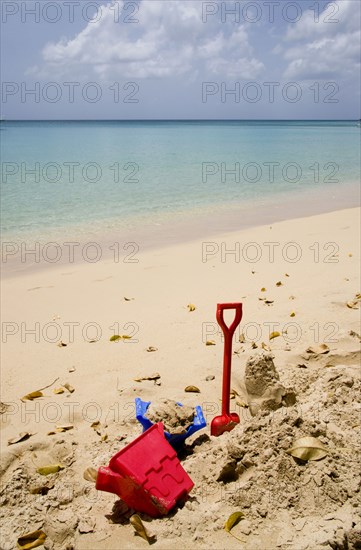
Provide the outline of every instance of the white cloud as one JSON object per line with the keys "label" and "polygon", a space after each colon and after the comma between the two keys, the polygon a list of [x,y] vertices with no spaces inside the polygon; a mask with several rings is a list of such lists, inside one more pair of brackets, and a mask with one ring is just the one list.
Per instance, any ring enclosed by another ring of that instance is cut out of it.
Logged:
{"label": "white cloud", "polygon": [[360,14],[360,2],[351,0],[338,0],[327,6],[319,15],[319,22],[315,21],[315,11],[307,10],[296,24],[289,26],[285,38],[286,44],[292,43],[284,53],[284,58],[289,62],[283,77],[289,79],[309,79],[318,78],[322,79],[329,78],[339,79],[357,74],[360,69],[360,32],[359,28]]}
{"label": "white cloud", "polygon": [[[241,78],[255,78],[264,68],[262,62],[254,57],[245,26],[238,26],[229,31],[229,27],[225,26],[220,31],[216,21],[202,22],[202,3],[197,0],[174,0],[167,2],[154,0],[139,2],[140,10],[133,16],[139,18],[139,23],[127,24],[122,21],[114,23],[114,2],[103,6],[101,19],[93,23],[89,22],[85,28],[73,38],[63,38],[59,41],[46,44],[42,52],[43,63],[29,69],[28,73],[43,77],[67,78],[95,76],[105,80],[110,80],[119,75],[128,78],[167,77],[189,73],[209,71],[220,76],[237,76]],[[124,0],[116,0],[121,11]]]}

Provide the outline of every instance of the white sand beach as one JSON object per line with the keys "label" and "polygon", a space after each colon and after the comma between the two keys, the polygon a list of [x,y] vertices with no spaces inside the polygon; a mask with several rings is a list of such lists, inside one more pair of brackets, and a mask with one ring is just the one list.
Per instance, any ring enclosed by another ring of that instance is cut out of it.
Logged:
{"label": "white sand beach", "polygon": [[[148,251],[121,250],[119,261],[109,258],[97,263],[63,264],[2,280],[2,400],[1,431],[2,457],[2,550],[15,549],[17,537],[40,528],[48,535],[43,548],[89,550],[147,547],[147,542],[136,535],[128,520],[130,511],[116,504],[117,497],[99,492],[82,476],[85,468],[107,465],[112,456],[142,432],[135,418],[134,397],[153,402],[166,397],[193,406],[201,404],[208,426],[187,440],[187,450],[179,458],[195,485],[186,504],[163,519],[144,518],[147,528],[158,537],[153,548],[179,548],[312,549],[359,548],[361,543],[359,504],[360,360],[359,209],[354,208],[272,224]],[[243,317],[233,345],[232,388],[237,392],[230,406],[239,413],[241,422],[230,434],[210,438],[209,422],[220,412],[223,342],[215,316],[217,303],[243,302]],[[244,368],[249,357],[270,350],[282,384],[296,392],[296,404],[273,411],[262,410],[252,417],[244,390]],[[322,460],[299,463],[285,451],[302,436],[317,437],[329,451]],[[222,528],[229,515],[239,509],[245,516],[232,530],[242,543]],[[58,463],[65,468],[45,477],[35,471],[41,466]],[[51,384],[38,399],[21,402],[23,396]],[[8,441],[24,431],[32,436],[8,447]],[[72,429],[48,436],[57,425],[72,424]],[[151,380],[133,381],[159,372],[161,386]],[[326,354],[305,351],[326,343]],[[53,393],[64,384],[70,384],[74,392]],[[108,341],[113,334],[132,336],[117,342]],[[187,385],[198,386],[200,393],[183,392]],[[32,494],[33,486],[45,487],[42,494]],[[281,333],[270,341],[270,332]],[[97,431],[90,426],[98,420]]]}

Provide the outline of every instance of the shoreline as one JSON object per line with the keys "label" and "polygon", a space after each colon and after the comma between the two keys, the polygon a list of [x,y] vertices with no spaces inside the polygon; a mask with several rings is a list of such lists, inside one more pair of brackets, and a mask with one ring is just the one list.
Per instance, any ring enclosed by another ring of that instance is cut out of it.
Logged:
{"label": "shoreline", "polygon": [[[344,188],[320,189],[312,189],[287,195],[287,204],[282,201],[277,205],[278,196],[271,202],[262,203],[249,201],[240,207],[230,203],[227,211],[227,205],[222,204],[219,211],[212,211],[213,207],[203,208],[198,212],[189,210],[170,214],[174,220],[161,218],[160,222],[144,221],[139,229],[123,229],[119,239],[119,232],[109,231],[91,234],[86,238],[82,232],[80,238],[68,236],[62,241],[51,235],[51,241],[32,240],[12,240],[2,239],[1,275],[4,280],[42,271],[52,270],[58,266],[89,264],[101,263],[112,259],[116,262],[127,261],[131,262],[138,253],[156,251],[173,246],[194,242],[203,239],[216,239],[225,234],[238,232],[284,221],[310,217],[348,209],[358,208],[360,203],[360,191],[357,185],[349,184],[346,195]],[[254,221],[255,214],[260,221]],[[138,220],[128,222],[136,224]],[[256,208],[256,215],[251,209]]]}

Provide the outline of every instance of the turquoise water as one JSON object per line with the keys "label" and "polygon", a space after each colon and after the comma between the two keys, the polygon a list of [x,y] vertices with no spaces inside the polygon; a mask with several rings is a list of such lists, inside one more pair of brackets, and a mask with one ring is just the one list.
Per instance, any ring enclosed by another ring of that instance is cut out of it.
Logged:
{"label": "turquoise water", "polygon": [[346,196],[359,180],[360,158],[360,129],[355,122],[341,121],[126,121],[19,121],[1,123],[2,176],[1,181],[1,220],[3,237],[7,240],[85,235],[89,232],[100,234],[139,227],[143,224],[160,225],[175,219],[184,221],[206,214],[213,216],[230,208],[241,211],[245,207],[286,202],[288,197],[323,191],[324,198],[337,191]]}

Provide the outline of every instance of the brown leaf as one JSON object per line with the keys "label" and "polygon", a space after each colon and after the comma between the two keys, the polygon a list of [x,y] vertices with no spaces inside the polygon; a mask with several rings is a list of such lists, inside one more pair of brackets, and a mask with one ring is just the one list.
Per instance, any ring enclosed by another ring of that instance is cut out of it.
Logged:
{"label": "brown leaf", "polygon": [[307,347],[306,353],[310,353],[318,355],[321,354],[325,354],[329,352],[330,350],[330,348],[325,344],[319,344],[321,345],[311,346],[308,349]]}
{"label": "brown leaf", "polygon": [[54,388],[54,390],[53,390],[55,394],[60,394],[64,393],[64,388],[62,387],[58,387],[60,388]]}
{"label": "brown leaf", "polygon": [[43,545],[46,539],[46,534],[41,530],[36,530],[36,531],[20,536],[17,540],[18,548],[22,550],[30,550],[39,546]]}
{"label": "brown leaf", "polygon": [[154,535],[150,535],[146,528],[145,527],[139,515],[137,514],[133,514],[130,518],[130,522],[134,528],[137,535],[141,537],[145,540],[150,544],[154,542],[155,542],[156,538]]}
{"label": "brown leaf", "polygon": [[354,301],[350,301],[346,303],[347,307],[351,309],[358,309],[359,307],[359,302],[356,300],[352,300]]}
{"label": "brown leaf", "polygon": [[83,478],[88,481],[96,483],[98,472],[95,468],[89,467],[83,473]]}
{"label": "brown leaf", "polygon": [[295,315],[296,315],[294,311],[293,310],[290,314],[290,317],[295,317]]}
{"label": "brown leaf", "polygon": [[33,435],[34,434],[32,434],[28,432],[22,432],[16,437],[8,440],[8,445],[12,445],[26,440]]}
{"label": "brown leaf", "polygon": [[191,385],[187,386],[184,390],[186,392],[200,393],[200,389],[197,387],[193,385]]}
{"label": "brown leaf", "polygon": [[274,300],[272,300],[266,299],[265,302],[266,305],[272,305],[274,302]]}
{"label": "brown leaf", "polygon": [[41,397],[43,397],[43,393],[40,391],[35,391],[26,395],[21,398],[21,401],[28,400],[32,401],[34,399]]}
{"label": "brown leaf", "polygon": [[291,448],[286,451],[289,454],[294,457],[304,461],[315,460],[319,460],[325,457],[328,453],[327,449],[317,438],[308,436],[300,438],[294,442]]}
{"label": "brown leaf", "polygon": [[58,342],[57,346],[60,347],[66,347],[67,345],[67,344],[61,341],[59,342]]}
{"label": "brown leaf", "polygon": [[66,383],[62,385],[70,392],[68,393],[72,393],[76,390],[68,383]]}
{"label": "brown leaf", "polygon": [[261,289],[261,292],[265,292],[266,290],[265,286],[264,288],[263,286]]}
{"label": "brown leaf", "polygon": [[135,378],[134,381],[139,382],[143,381],[144,380],[157,380],[161,378],[161,375],[158,373],[153,373],[153,374],[142,377]]}
{"label": "brown leaf", "polygon": [[284,284],[280,281],[279,280],[276,284],[277,287],[281,286]]}
{"label": "brown leaf", "polygon": [[125,302],[126,301],[131,301],[135,299],[133,298],[132,298],[124,297]]}
{"label": "brown leaf", "polygon": [[245,343],[245,336],[242,332],[239,337],[239,342],[241,343]]}
{"label": "brown leaf", "polygon": [[158,348],[153,346],[149,346],[146,350],[148,352],[154,352],[158,350]]}
{"label": "brown leaf", "polygon": [[258,345],[253,341],[251,344],[252,349],[257,349],[258,347]]}
{"label": "brown leaf", "polygon": [[262,342],[261,344],[261,348],[266,351],[271,351],[270,345],[269,347],[266,343]]}

